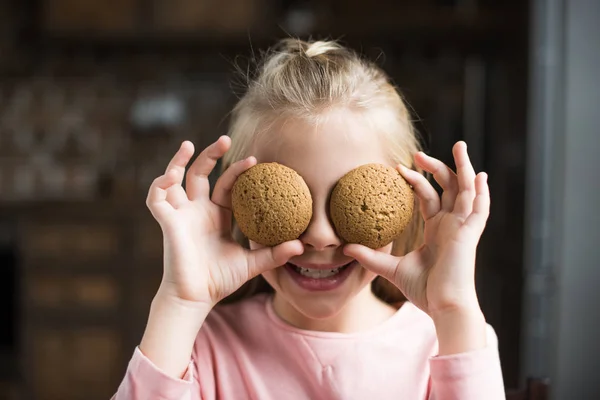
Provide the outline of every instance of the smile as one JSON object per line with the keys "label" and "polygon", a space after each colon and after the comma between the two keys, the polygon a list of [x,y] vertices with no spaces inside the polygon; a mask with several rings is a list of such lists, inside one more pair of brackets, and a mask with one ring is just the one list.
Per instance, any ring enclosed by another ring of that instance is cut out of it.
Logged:
{"label": "smile", "polygon": [[340,266],[328,265],[308,265],[298,266],[289,262],[285,265],[285,269],[294,282],[303,289],[310,291],[315,291],[332,290],[342,285],[353,269],[358,265],[355,260]]}
{"label": "smile", "polygon": [[290,263],[296,272],[304,276],[315,279],[319,279],[328,278],[335,275],[339,273],[344,269],[348,267],[353,262],[351,262],[339,267],[330,269],[312,268],[306,268],[300,267]]}

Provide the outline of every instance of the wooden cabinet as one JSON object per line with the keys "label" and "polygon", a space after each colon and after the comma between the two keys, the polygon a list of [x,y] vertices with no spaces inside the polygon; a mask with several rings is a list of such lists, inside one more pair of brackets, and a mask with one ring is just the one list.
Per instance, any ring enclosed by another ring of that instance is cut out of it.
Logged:
{"label": "wooden cabinet", "polygon": [[74,276],[60,271],[40,271],[34,273],[30,272],[24,275],[26,279],[26,295],[31,306],[40,310],[47,309],[52,310],[64,308],[72,309],[116,311],[121,301],[121,292],[115,277],[100,273],[82,273]]}
{"label": "wooden cabinet", "polygon": [[205,35],[221,34],[228,35],[245,35],[249,29],[257,27],[269,9],[265,0],[90,0],[46,0],[42,2],[43,29],[51,35],[56,34],[62,36],[78,36],[82,35],[144,38],[148,37],[159,38],[163,35],[188,35],[192,34]]}
{"label": "wooden cabinet", "polygon": [[84,327],[67,329],[59,328],[40,327],[32,332],[30,358],[36,362],[30,364],[33,393],[35,399],[43,400],[94,399],[111,398],[119,377],[115,371],[121,371],[123,352],[120,333],[112,327]]}
{"label": "wooden cabinet", "polygon": [[[38,400],[53,400],[106,399],[111,397],[123,377],[127,363],[139,338],[132,335],[140,333],[149,308],[147,281],[138,282],[140,274],[132,272],[141,269],[132,264],[132,259],[149,260],[152,256],[136,257],[137,247],[133,246],[133,236],[143,224],[137,222],[138,214],[125,212],[117,207],[99,202],[82,203],[45,203],[41,205],[32,205],[18,213],[18,241],[22,288],[21,302],[21,351],[26,397]],[[134,300],[140,291],[145,294],[143,306]],[[156,264],[158,271],[162,267],[159,259]]]}
{"label": "wooden cabinet", "polygon": [[114,258],[118,253],[118,227],[108,222],[98,221],[91,225],[87,225],[87,221],[56,221],[50,217],[46,220],[33,221],[25,227],[24,233],[29,245],[27,255],[27,259],[63,260],[67,260],[83,267],[87,262]]}
{"label": "wooden cabinet", "polygon": [[131,33],[136,29],[139,17],[140,1],[136,0],[44,0],[43,5],[43,23],[45,30],[65,34],[76,32],[80,33],[113,34]]}
{"label": "wooden cabinet", "polygon": [[153,15],[156,31],[160,32],[183,33],[208,33],[235,34],[244,34],[249,28],[256,27],[266,10],[265,1],[257,0],[153,0]]}

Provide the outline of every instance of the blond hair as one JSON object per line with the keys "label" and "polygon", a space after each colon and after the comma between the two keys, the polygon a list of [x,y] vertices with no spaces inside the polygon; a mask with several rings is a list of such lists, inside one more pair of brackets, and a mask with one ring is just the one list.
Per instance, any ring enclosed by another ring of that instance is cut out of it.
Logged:
{"label": "blond hair", "polygon": [[[362,58],[355,52],[333,41],[319,41],[309,42],[296,39],[284,39],[263,55],[262,62],[257,66],[254,76],[248,76],[247,90],[232,112],[229,130],[232,146],[223,159],[222,171],[228,168],[231,164],[248,156],[258,136],[269,132],[273,124],[283,119],[296,118],[317,124],[330,109],[341,108],[353,111],[362,117],[370,124],[373,134],[379,134],[389,152],[390,162],[413,168],[413,156],[421,147],[406,105],[399,92],[391,83],[387,75],[373,63]],[[422,238],[422,217],[416,212],[410,225],[394,243],[392,254],[403,255],[419,246]],[[395,303],[405,298],[393,284],[378,276],[372,284],[372,291],[385,302]],[[261,292],[273,290],[260,276],[253,279],[228,298],[226,302],[233,301]],[[248,247],[248,242],[234,223],[234,237],[243,245]]]}

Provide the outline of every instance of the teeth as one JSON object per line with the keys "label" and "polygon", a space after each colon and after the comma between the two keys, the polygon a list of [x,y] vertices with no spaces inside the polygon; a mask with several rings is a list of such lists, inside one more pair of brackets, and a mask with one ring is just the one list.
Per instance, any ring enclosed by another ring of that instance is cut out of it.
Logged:
{"label": "teeth", "polygon": [[310,269],[295,267],[296,271],[302,275],[308,277],[315,279],[320,279],[330,277],[337,274],[343,267],[332,269],[321,270],[317,269]]}

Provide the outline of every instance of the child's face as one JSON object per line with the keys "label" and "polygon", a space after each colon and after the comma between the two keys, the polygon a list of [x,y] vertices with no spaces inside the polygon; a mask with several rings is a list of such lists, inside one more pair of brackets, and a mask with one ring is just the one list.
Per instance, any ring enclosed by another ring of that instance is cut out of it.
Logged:
{"label": "child's face", "polygon": [[[329,197],[338,180],[353,168],[370,163],[391,164],[376,133],[369,132],[367,124],[347,111],[336,111],[329,114],[329,118],[318,126],[297,120],[289,121],[274,128],[276,139],[262,139],[257,142],[255,155],[259,162],[277,162],[293,169],[301,175],[310,189],[313,201],[313,217],[307,229],[300,238],[305,248],[304,254],[289,261],[299,267],[313,268],[317,265],[331,269],[354,261],[342,253],[344,243],[337,235],[329,217]],[[289,264],[264,273],[264,277],[276,291],[276,302],[283,302],[304,316],[313,319],[321,319],[335,316],[346,304],[367,287],[376,275],[354,262],[333,277],[318,280],[305,277]],[[391,252],[391,244],[379,251]],[[262,246],[251,241],[251,249]]]}

